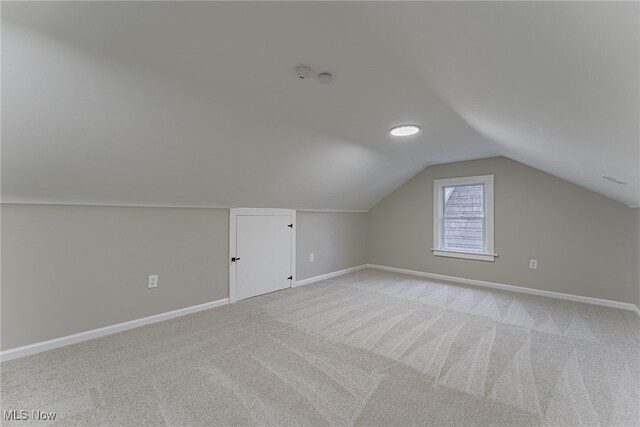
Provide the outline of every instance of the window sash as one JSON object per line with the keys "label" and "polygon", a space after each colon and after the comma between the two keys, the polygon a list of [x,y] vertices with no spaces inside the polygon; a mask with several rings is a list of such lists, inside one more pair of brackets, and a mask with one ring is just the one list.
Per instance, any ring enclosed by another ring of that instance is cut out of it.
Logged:
{"label": "window sash", "polygon": [[[487,247],[486,240],[486,227],[485,214],[486,210],[484,193],[485,193],[485,186],[483,182],[473,183],[467,183],[458,185],[442,186],[442,205],[441,209],[442,213],[442,219],[440,228],[441,232],[440,249],[465,251],[472,252],[486,252]],[[463,215],[459,216],[447,215],[445,214],[448,201],[455,191],[456,189],[466,187],[478,187],[478,186],[482,187],[482,214],[479,216],[473,216]],[[447,233],[446,220],[478,220],[479,218],[482,222],[482,232],[480,248],[460,246],[456,246],[451,244],[447,244],[446,231]]]}
{"label": "window sash", "polygon": [[445,235],[447,230],[444,222],[448,219],[465,219],[460,217],[449,218],[447,217],[443,217],[443,221],[441,221],[441,227],[440,227],[442,235],[440,249],[452,250],[456,250],[482,253],[487,252],[486,225],[486,221],[484,217],[469,217],[469,219],[476,220],[481,220],[482,224],[482,229],[481,244],[479,249],[468,247],[459,246],[447,245]]}

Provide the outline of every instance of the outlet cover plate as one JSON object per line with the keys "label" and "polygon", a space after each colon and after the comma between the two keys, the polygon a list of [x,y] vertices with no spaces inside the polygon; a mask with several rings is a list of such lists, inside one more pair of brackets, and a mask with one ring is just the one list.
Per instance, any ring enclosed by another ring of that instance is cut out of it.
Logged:
{"label": "outlet cover plate", "polygon": [[148,284],[148,288],[157,288],[158,282],[158,275],[149,275]]}

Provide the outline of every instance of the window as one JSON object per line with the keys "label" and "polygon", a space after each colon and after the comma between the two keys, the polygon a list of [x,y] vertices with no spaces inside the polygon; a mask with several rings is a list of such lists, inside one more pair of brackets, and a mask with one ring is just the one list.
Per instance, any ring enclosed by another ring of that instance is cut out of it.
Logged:
{"label": "window", "polygon": [[432,250],[434,255],[461,258],[489,261],[494,261],[495,256],[494,247],[493,188],[493,175],[434,180],[434,246]]}

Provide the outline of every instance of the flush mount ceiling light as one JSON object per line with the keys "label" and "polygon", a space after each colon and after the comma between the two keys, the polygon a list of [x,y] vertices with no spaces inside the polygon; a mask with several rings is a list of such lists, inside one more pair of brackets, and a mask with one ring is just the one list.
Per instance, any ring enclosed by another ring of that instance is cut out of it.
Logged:
{"label": "flush mount ceiling light", "polygon": [[396,126],[390,129],[390,134],[394,136],[408,136],[413,135],[420,132],[420,127],[416,125],[409,124],[402,125]]}

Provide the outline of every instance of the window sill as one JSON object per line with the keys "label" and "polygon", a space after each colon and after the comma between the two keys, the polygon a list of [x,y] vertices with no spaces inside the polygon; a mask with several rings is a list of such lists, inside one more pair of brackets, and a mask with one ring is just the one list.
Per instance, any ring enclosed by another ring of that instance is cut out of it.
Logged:
{"label": "window sill", "polygon": [[464,252],[447,250],[439,249],[431,249],[431,250],[435,256],[449,257],[467,259],[485,261],[493,262],[498,255],[496,254],[473,252]]}

